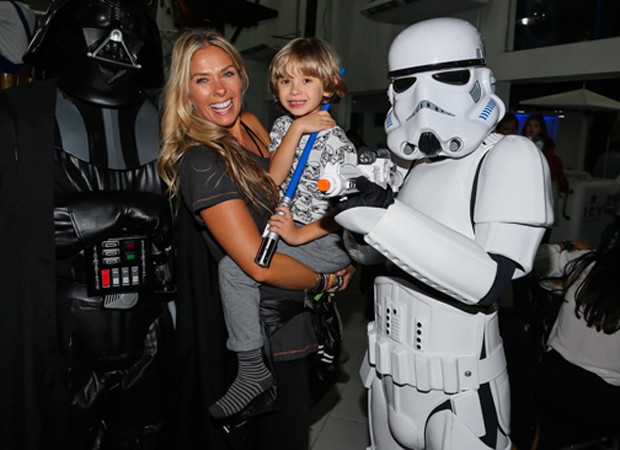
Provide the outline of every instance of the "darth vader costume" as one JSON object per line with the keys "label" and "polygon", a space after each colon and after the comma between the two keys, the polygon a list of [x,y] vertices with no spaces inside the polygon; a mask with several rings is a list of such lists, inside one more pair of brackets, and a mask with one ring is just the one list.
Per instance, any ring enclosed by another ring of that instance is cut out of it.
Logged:
{"label": "darth vader costume", "polygon": [[159,145],[159,112],[144,90],[159,88],[163,80],[161,45],[155,20],[156,2],[147,0],[57,0],[52,3],[24,58],[29,65],[46,71],[46,80],[0,92],[0,204],[2,208],[0,238],[8,256],[2,262],[2,318],[0,324],[0,347],[7,358],[0,381],[4,406],[0,409],[0,436],[2,449],[66,448],[71,449],[162,448],[169,377],[169,346],[172,330],[167,304],[173,296],[171,229],[170,209],[155,166]]}

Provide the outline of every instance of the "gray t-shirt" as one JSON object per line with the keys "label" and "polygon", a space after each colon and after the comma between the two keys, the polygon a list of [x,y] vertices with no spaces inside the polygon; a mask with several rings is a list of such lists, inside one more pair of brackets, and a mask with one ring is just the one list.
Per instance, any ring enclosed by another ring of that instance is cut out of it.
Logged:
{"label": "gray t-shirt", "polygon": [[[201,223],[200,211],[223,202],[234,199],[245,199],[228,172],[224,161],[217,157],[216,153],[205,146],[196,146],[189,149],[182,159],[180,167],[180,181],[182,197],[186,207],[193,213],[197,220]],[[202,231],[204,238],[217,261],[224,255],[223,250],[210,234],[205,226]],[[263,229],[270,215],[266,210],[258,211],[250,205],[247,206],[259,230]],[[269,159],[257,156],[252,153],[257,163],[267,170]]]}
{"label": "gray t-shirt", "polygon": [[[259,287],[261,295],[261,318],[268,328],[277,330],[271,336],[271,350],[274,361],[278,361],[299,359],[317,350],[317,345],[309,313],[303,311],[304,291],[287,290],[263,284]],[[228,200],[237,199],[244,199],[227,170],[224,162],[211,150],[205,146],[196,146],[189,149],[183,158],[180,167],[181,192],[185,206],[193,213],[200,223],[200,211]],[[200,231],[207,245],[217,262],[226,254],[204,225]],[[259,230],[263,229],[271,213],[264,211],[258,211],[248,205],[251,214]],[[263,168],[267,169],[269,162],[268,158],[251,154]],[[285,305],[298,304],[291,308]]]}

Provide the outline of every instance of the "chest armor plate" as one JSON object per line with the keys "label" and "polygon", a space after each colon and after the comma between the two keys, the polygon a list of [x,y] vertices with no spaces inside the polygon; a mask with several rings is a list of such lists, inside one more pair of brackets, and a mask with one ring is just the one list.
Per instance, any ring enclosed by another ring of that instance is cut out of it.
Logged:
{"label": "chest armor plate", "polygon": [[159,116],[156,108],[149,100],[123,108],[106,108],[73,99],[69,99],[58,90],[56,109],[56,119],[60,141],[63,151],[84,162],[108,169],[117,170],[128,170],[137,168],[156,160],[159,148]]}
{"label": "chest armor plate", "polygon": [[461,159],[446,159],[439,161],[422,161],[416,164],[400,189],[398,198],[408,205],[473,240],[472,216],[470,212],[474,183],[480,162],[488,150],[482,148]]}

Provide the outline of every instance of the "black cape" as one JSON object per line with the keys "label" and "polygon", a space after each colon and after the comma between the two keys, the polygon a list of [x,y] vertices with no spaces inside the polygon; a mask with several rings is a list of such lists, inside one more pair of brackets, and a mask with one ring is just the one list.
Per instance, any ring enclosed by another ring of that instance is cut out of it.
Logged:
{"label": "black cape", "polygon": [[224,394],[234,374],[235,355],[227,350],[225,344],[227,336],[219,294],[217,264],[209,252],[201,235],[199,225],[185,207],[181,206],[176,222],[177,274],[178,293],[176,299],[176,352],[175,369],[177,378],[174,384],[177,391],[173,414],[173,449],[207,449],[211,450],[230,449],[229,442],[221,427],[208,416],[208,407]]}
{"label": "black cape", "polygon": [[56,94],[55,81],[42,81],[0,91],[0,246],[4,254],[0,261],[0,353],[3,359],[0,376],[0,447],[6,450],[29,450],[55,448],[63,426],[61,420],[66,417],[67,398],[61,379],[62,358],[59,345],[55,296],[55,254],[53,212],[54,113]]}

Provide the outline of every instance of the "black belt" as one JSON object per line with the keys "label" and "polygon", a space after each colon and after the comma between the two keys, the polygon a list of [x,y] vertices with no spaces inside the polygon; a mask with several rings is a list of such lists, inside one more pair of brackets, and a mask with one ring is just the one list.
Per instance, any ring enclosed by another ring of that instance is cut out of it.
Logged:
{"label": "black belt", "polygon": [[89,304],[92,308],[113,309],[128,309],[132,308],[138,304],[140,300],[145,300],[149,303],[154,303],[163,300],[164,295],[151,292],[137,293],[139,292],[132,292],[114,293],[101,296],[97,295],[89,297],[87,288],[85,284],[64,280],[57,280],[57,293],[64,297],[68,298]]}

